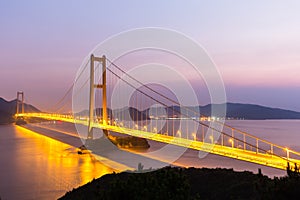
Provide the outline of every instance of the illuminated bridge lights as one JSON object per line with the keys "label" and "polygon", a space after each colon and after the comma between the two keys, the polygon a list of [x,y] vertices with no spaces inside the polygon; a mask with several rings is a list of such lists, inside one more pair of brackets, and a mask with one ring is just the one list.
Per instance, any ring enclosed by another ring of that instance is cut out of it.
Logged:
{"label": "illuminated bridge lights", "polygon": [[[177,131],[177,137],[171,136],[167,134],[158,134],[156,126],[152,130],[153,132],[146,131],[148,126],[140,127],[141,131],[137,125],[132,128],[126,127],[124,123],[120,122],[118,127],[116,122],[111,124],[109,119],[108,123],[102,122],[104,123],[98,123],[96,120],[92,125],[93,127],[128,135],[139,137],[151,140],[180,146],[201,151],[203,151],[227,157],[250,162],[259,164],[280,169],[286,170],[289,161],[290,162],[299,166],[300,166],[300,160],[298,159],[291,158],[292,154],[300,157],[300,153],[294,151],[287,148],[283,147],[267,142],[264,143],[270,145],[271,149],[262,151],[261,148],[259,152],[258,143],[259,138],[256,138],[256,145],[258,146],[252,145],[250,150],[245,148],[246,144],[244,142],[244,148],[240,148],[234,147],[234,140],[238,140],[232,137],[228,139],[228,146],[224,145],[224,143],[219,144],[214,142],[213,134],[209,136],[210,142],[198,141],[196,137],[196,133],[192,133],[192,139],[182,138],[181,135],[182,134],[180,130]],[[40,118],[50,120],[58,120],[73,123],[77,123],[88,126],[88,118],[80,117],[75,118],[71,115],[67,115],[44,113],[24,113],[22,114],[17,114],[16,117],[31,118],[29,117]],[[273,149],[275,147],[285,152],[286,152],[286,156],[279,156],[274,154]]]}

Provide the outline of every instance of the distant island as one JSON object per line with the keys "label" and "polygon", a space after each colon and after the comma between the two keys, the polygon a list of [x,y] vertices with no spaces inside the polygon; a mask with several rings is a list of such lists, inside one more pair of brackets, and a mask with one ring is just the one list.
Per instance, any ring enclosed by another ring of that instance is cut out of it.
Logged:
{"label": "distant island", "polygon": [[[271,108],[269,107],[252,104],[230,103],[226,103],[227,110],[226,113],[226,119],[235,119],[256,120],[279,119],[300,119],[300,112],[276,108]],[[113,110],[108,109],[109,116],[113,115],[116,116],[123,116],[125,119],[132,120],[150,119],[150,109],[140,111],[134,108],[130,107],[126,107],[121,109]],[[0,124],[6,124],[13,123],[14,119],[13,117],[16,112],[16,100],[8,101],[0,97]],[[194,116],[193,111],[197,112],[200,111],[200,114],[204,116],[211,116],[211,111],[212,105],[217,110],[225,104],[209,104],[204,106],[192,106],[188,107],[189,111],[188,115],[192,117]],[[165,108],[167,117],[181,117],[182,114],[179,106],[173,106]],[[25,112],[40,112],[40,110],[33,106],[25,103]],[[96,108],[95,110],[98,116],[100,116],[102,112],[102,108]],[[82,111],[82,114],[88,114],[88,111]],[[221,117],[219,116],[213,116],[216,117]]]}

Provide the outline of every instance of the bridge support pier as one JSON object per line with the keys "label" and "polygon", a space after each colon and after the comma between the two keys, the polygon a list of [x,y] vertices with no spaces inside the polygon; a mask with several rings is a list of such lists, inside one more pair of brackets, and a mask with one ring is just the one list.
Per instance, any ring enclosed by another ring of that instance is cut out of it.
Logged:
{"label": "bridge support pier", "polygon": [[[108,120],[107,113],[107,107],[106,86],[106,58],[104,55],[101,57],[96,57],[92,54],[90,58],[90,85],[89,106],[89,113],[88,134],[88,138],[86,139],[93,139],[93,127],[94,119],[95,99],[95,89],[102,89],[102,122],[105,126],[106,125]],[[94,62],[98,62],[102,63],[102,84],[95,84],[95,67]]]}

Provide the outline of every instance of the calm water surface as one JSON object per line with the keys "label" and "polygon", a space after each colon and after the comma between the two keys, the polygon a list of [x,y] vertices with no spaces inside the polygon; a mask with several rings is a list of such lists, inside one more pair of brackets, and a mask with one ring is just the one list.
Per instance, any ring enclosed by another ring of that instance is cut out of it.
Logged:
{"label": "calm water surface", "polygon": [[[79,145],[78,140],[75,141],[76,145],[71,146],[65,143],[74,144],[74,141],[68,142],[69,138],[64,138],[63,134],[56,136],[57,140],[41,135],[23,128],[12,125],[0,126],[0,196],[2,199],[55,199],[61,196],[67,191],[86,183],[102,175],[116,171],[114,167],[105,165],[96,160],[94,157],[87,154],[83,155],[78,155],[74,146]],[[261,121],[249,120],[238,121],[233,120],[225,122],[234,127],[250,133],[268,141],[300,151],[300,120],[263,120]],[[199,152],[194,150],[186,150],[184,154],[174,163],[177,165],[183,166],[206,167],[220,167],[231,168],[241,171],[247,170],[257,172],[258,168],[262,169],[263,173],[269,176],[282,176],[287,173],[282,170],[266,167],[251,163],[232,159],[210,154],[200,159],[198,156]],[[74,135],[74,128],[68,124],[48,124],[47,126],[53,130],[60,129],[64,132],[69,132]],[[163,145],[149,140],[151,147],[148,151],[154,151]],[[130,162],[130,157],[124,157],[124,159]]]}
{"label": "calm water surface", "polygon": [[11,125],[0,126],[0,196],[2,200],[9,199],[56,199],[73,188],[88,182],[107,173],[111,173],[112,169],[102,164],[91,156],[87,155],[78,155],[75,147],[66,144],[17,126]]}

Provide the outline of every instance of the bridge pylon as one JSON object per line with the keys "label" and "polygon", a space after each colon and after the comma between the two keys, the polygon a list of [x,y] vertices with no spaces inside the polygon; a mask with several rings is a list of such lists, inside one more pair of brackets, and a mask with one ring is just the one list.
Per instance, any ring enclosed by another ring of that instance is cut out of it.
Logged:
{"label": "bridge pylon", "polygon": [[[102,119],[103,125],[106,125],[108,120],[107,111],[107,107],[106,86],[106,58],[104,55],[101,57],[96,57],[92,54],[90,58],[90,85],[89,106],[89,113],[88,134],[88,138],[86,139],[93,139],[93,127],[94,119],[95,99],[95,89],[102,89]],[[102,84],[95,84],[95,62],[100,62],[102,65]]]}
{"label": "bridge pylon", "polygon": [[24,111],[24,92],[20,91],[18,91],[17,94],[16,110],[16,114],[20,114],[20,106],[21,108],[21,112],[23,115]]}
{"label": "bridge pylon", "polygon": [[[26,122],[23,115],[24,115],[24,92],[20,91],[17,92],[16,109],[16,122],[15,120],[16,125],[21,125],[26,124]],[[18,115],[22,114],[21,115],[21,116]],[[21,113],[20,111],[21,108]]]}

